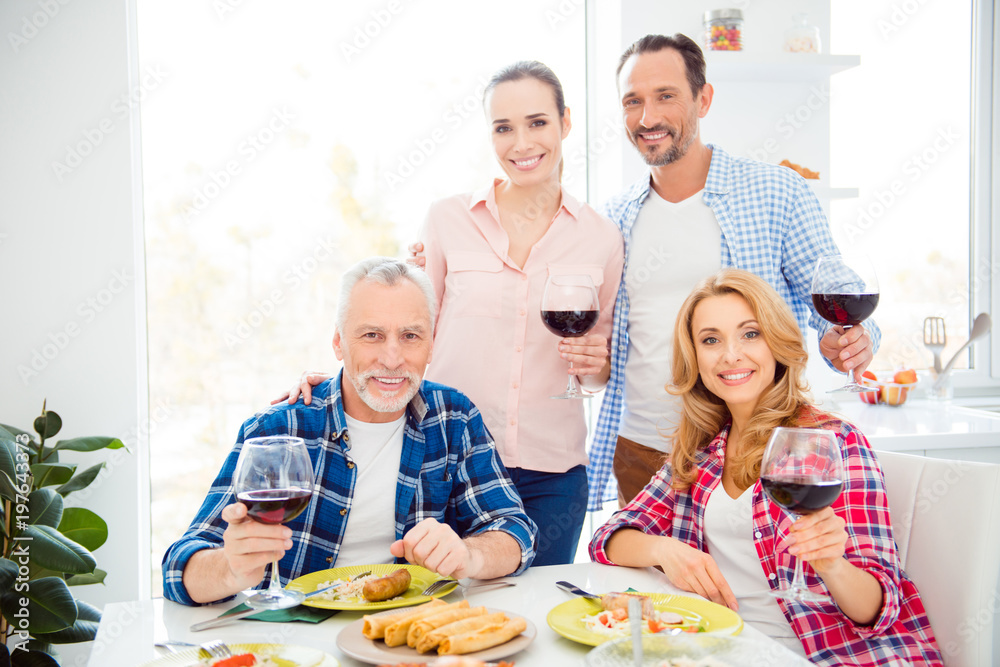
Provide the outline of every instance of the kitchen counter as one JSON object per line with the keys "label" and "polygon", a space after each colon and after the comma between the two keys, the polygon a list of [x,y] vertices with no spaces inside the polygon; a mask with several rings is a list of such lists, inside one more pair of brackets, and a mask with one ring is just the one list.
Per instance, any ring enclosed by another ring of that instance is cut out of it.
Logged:
{"label": "kitchen counter", "polygon": [[[828,400],[824,407],[845,417],[861,429],[875,450],[911,453],[941,458],[1000,463],[1000,414],[984,409],[962,405],[963,401],[942,402],[925,399],[911,399],[902,406],[872,405],[864,404],[855,396],[838,397]],[[992,405],[1000,403],[999,399],[992,399]]]}

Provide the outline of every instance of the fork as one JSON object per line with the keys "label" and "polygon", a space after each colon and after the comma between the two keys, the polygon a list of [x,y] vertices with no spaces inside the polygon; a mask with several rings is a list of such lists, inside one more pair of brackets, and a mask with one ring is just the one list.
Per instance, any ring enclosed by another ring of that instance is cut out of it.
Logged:
{"label": "fork", "polygon": [[946,344],[946,337],[945,322],[942,317],[933,316],[925,318],[923,330],[923,343],[934,355],[934,366],[935,373],[939,375],[942,371],[941,360],[941,353],[944,349]]}
{"label": "fork", "polygon": [[431,583],[421,594],[425,596],[432,596],[447,586],[459,583],[455,580],[451,579],[440,579]]}
{"label": "fork", "polygon": [[232,653],[229,647],[222,640],[214,640],[200,645],[201,650],[205,651],[211,658],[227,658],[232,656]]}
{"label": "fork", "polygon": [[463,584],[460,580],[446,579],[440,579],[429,585],[422,593],[422,595],[431,596],[448,586],[452,584],[456,584],[461,587],[464,591],[469,592],[476,591],[483,588],[499,588],[516,586],[516,583],[508,581],[487,581],[477,584]]}

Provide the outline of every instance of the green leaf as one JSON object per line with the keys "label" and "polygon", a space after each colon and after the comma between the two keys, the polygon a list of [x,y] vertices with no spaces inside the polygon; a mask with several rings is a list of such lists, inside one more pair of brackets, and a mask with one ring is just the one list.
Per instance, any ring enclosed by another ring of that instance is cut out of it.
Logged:
{"label": "green leaf", "polygon": [[33,491],[29,496],[29,512],[28,523],[38,525],[44,525],[54,527],[58,526],[63,515],[63,497],[55,490],[45,488]]}
{"label": "green leaf", "polygon": [[0,436],[0,472],[5,473],[11,479],[16,479],[16,459],[17,446],[12,438],[10,439]]}
{"label": "green leaf", "polygon": [[74,575],[66,579],[67,585],[71,586],[97,584],[103,584],[108,572],[95,567],[94,573],[90,573]]}
{"label": "green leaf", "polygon": [[22,592],[8,591],[0,597],[0,607],[2,607],[4,617],[10,622],[17,625],[17,617],[13,615],[21,610],[20,597],[28,598],[27,616],[30,620],[29,631],[33,634],[57,632],[71,626],[76,622],[78,615],[77,605],[69,589],[60,577],[47,577],[31,581],[28,590]]}
{"label": "green leaf", "polygon": [[11,667],[60,667],[56,659],[47,653],[35,650],[30,650],[26,652],[18,650],[11,657]]}
{"label": "green leaf", "polygon": [[0,558],[0,590],[12,590],[18,572],[18,565],[11,560],[6,558]]}
{"label": "green leaf", "polygon": [[69,481],[72,477],[77,467],[76,464],[50,463],[39,463],[31,466],[31,471],[35,478],[35,485],[38,489],[44,486],[62,485]]}
{"label": "green leaf", "polygon": [[0,497],[5,500],[14,501],[18,493],[14,481],[4,473],[0,472]]}
{"label": "green leaf", "polygon": [[[92,573],[96,566],[96,561],[86,548],[61,534],[57,529],[47,526],[28,526],[23,534],[32,538],[30,553],[33,564],[53,570],[73,574]],[[68,510],[64,513],[63,522],[65,522]]]}
{"label": "green leaf", "polygon": [[9,435],[11,440],[16,440],[16,436],[21,435],[25,435],[31,440],[33,444],[36,444],[36,438],[34,434],[9,425],[0,423],[0,437],[7,438]]}
{"label": "green leaf", "polygon": [[[100,611],[77,599],[78,613],[78,618],[72,626],[52,633],[35,633],[36,638],[44,642],[56,644],[76,643],[88,641],[92,641],[96,636],[100,619]],[[96,621],[93,617],[93,612],[96,612]],[[88,609],[84,609],[85,604]]]}
{"label": "green leaf", "polygon": [[67,450],[89,452],[105,448],[112,449],[119,449],[124,447],[124,443],[120,439],[100,436],[88,436],[58,441],[53,449],[58,450]]}
{"label": "green leaf", "polygon": [[29,650],[28,652],[18,651],[11,657],[11,667],[59,667],[59,664],[54,657],[44,652],[33,650]]}
{"label": "green leaf", "polygon": [[85,508],[66,508],[63,513],[62,519],[58,527],[59,532],[64,536],[91,551],[95,550],[106,542],[108,535],[108,527],[105,521],[98,515],[92,511]]}
{"label": "green leaf", "polygon": [[57,493],[64,497],[73,492],[78,491],[88,486],[96,479],[100,472],[104,468],[105,463],[101,462],[76,475],[70,480],[56,489]]}
{"label": "green leaf", "polygon": [[62,421],[60,416],[53,411],[43,410],[43,414],[36,418],[33,425],[34,430],[44,439],[52,437],[58,433],[62,426]]}

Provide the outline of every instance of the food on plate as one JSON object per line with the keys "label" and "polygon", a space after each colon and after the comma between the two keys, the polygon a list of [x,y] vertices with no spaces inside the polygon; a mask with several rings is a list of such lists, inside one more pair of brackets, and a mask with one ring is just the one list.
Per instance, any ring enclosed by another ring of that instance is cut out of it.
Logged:
{"label": "food on plate", "polygon": [[388,600],[403,594],[409,587],[411,580],[411,574],[407,569],[401,568],[389,574],[382,577],[367,580],[363,585],[362,594],[366,600],[373,602]]}
{"label": "food on plate", "polygon": [[321,650],[298,646],[275,646],[250,652],[242,653],[224,659],[212,658],[201,659],[197,664],[207,667],[319,667],[327,663],[327,655]]}
{"label": "food on plate", "polygon": [[874,405],[880,402],[882,387],[878,384],[876,375],[870,371],[867,370],[862,373],[862,377],[858,380],[860,385],[868,387],[873,387],[872,391],[860,392],[860,399],[865,403]]}
{"label": "food on plate", "polygon": [[519,635],[527,629],[527,621],[523,617],[505,618],[506,619],[475,630],[445,637],[437,648],[440,655],[469,653],[487,649],[504,643]]}
{"label": "food on plate", "polygon": [[315,591],[333,585],[335,586],[326,592],[316,594],[316,599],[320,599],[353,602],[367,602],[363,596],[364,585],[369,581],[377,578],[374,574],[352,580],[349,576],[340,579],[321,582],[317,585]]}
{"label": "food on plate", "polygon": [[780,162],[779,165],[787,167],[799,173],[803,178],[815,180],[820,178],[819,172],[813,171],[805,167],[795,163],[790,162],[789,160],[785,159]]}
{"label": "food on plate", "polygon": [[613,611],[620,609],[625,609],[627,614],[628,604],[630,599],[635,598],[640,600],[642,607],[642,618],[651,617],[655,611],[652,600],[649,596],[639,594],[630,592],[612,592],[601,596],[601,605],[604,610]]}
{"label": "food on plate", "polygon": [[[596,614],[584,616],[582,621],[589,631],[601,634],[621,636],[628,635],[630,631],[627,609],[620,608],[613,610],[605,610]],[[642,633],[655,633],[672,628],[680,628],[685,632],[705,632],[704,628],[695,622],[687,623],[684,617],[674,612],[654,610],[651,615],[643,615]]]}
{"label": "food on plate", "polygon": [[[410,622],[440,607],[444,607],[447,603],[439,599],[434,599],[426,604],[390,614],[372,614],[363,616],[364,622],[362,633],[367,639],[385,639],[387,627],[399,623]],[[402,640],[397,645],[405,644],[405,631],[409,629],[408,623],[402,635]]]}
{"label": "food on plate", "polygon": [[486,615],[487,611],[485,607],[470,608],[466,603],[466,606],[453,609],[442,610],[437,613],[426,616],[412,623],[407,633],[406,644],[414,649],[423,635],[435,629],[469,617]]}
{"label": "food on plate", "polygon": [[502,625],[509,619],[502,611],[491,614],[479,615],[463,619],[437,628],[423,634],[417,642],[415,647],[418,652],[424,653],[437,648],[447,638],[468,633],[472,633]]}
{"label": "food on plate", "polygon": [[468,601],[464,600],[457,603],[446,604],[442,606],[431,606],[430,602],[415,608],[419,613],[408,615],[399,619],[393,624],[386,627],[384,639],[387,646],[393,647],[407,644],[409,634],[412,624],[425,618],[450,609],[466,609],[470,607]]}

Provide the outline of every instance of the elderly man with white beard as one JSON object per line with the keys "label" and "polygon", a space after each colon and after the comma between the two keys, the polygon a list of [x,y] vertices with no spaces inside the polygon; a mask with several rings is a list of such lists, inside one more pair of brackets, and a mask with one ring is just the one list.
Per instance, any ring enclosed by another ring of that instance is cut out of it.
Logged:
{"label": "elderly man with white beard", "polygon": [[[167,550],[163,562],[165,598],[189,605],[215,602],[261,582],[276,555],[280,560],[279,573],[284,580],[336,566],[408,561],[449,577],[491,578],[523,572],[533,560],[536,527],[526,515],[476,407],[457,390],[421,379],[431,358],[435,300],[432,287],[424,272],[392,258],[367,259],[348,271],[342,281],[332,348],[344,367],[339,375],[314,388],[311,405],[279,403],[247,420],[198,514],[184,535]],[[306,510],[285,525],[267,525],[249,519],[246,506],[235,500],[231,479],[245,438],[288,434],[305,439],[316,474],[316,489]]]}

